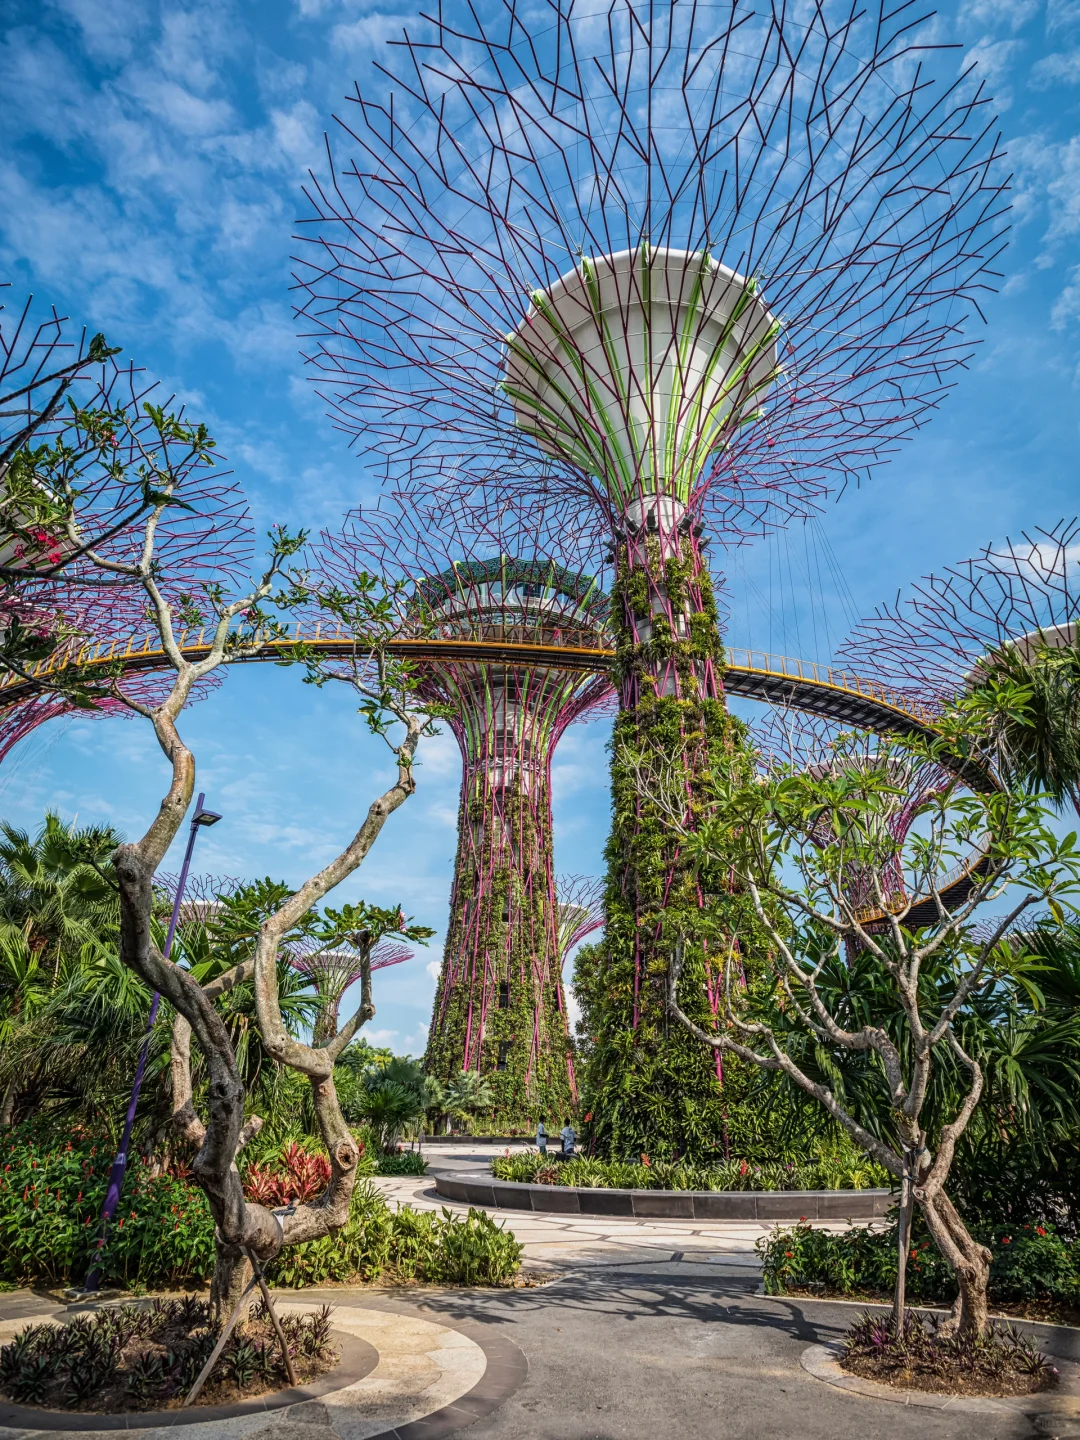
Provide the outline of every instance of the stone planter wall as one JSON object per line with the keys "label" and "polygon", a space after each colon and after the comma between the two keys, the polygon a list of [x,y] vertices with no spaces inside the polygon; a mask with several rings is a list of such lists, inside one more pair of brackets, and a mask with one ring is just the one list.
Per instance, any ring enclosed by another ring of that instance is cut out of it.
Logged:
{"label": "stone planter wall", "polygon": [[679,1218],[705,1220],[796,1221],[802,1218],[813,1220],[866,1220],[884,1217],[894,1199],[888,1190],[702,1192],[585,1188],[510,1183],[479,1175],[449,1177],[444,1175],[433,1176],[436,1193],[451,1201],[492,1208],[541,1212],[636,1218]]}

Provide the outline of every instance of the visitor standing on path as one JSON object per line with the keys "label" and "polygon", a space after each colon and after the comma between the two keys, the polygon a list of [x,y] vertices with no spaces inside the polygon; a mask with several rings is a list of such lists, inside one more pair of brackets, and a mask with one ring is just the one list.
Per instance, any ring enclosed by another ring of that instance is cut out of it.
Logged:
{"label": "visitor standing on path", "polygon": [[567,1119],[560,1133],[562,1148],[561,1154],[564,1161],[573,1160],[576,1141],[576,1134],[569,1119]]}
{"label": "visitor standing on path", "polygon": [[547,1134],[543,1119],[538,1119],[536,1137],[537,1148],[541,1156],[547,1157]]}

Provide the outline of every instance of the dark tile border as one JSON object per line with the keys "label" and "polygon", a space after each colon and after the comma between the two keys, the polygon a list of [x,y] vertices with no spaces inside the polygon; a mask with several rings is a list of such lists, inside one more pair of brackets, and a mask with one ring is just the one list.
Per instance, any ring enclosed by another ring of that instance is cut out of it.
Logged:
{"label": "dark tile border", "polygon": [[364,1297],[363,1307],[414,1316],[459,1332],[474,1342],[485,1353],[486,1363],[484,1374],[473,1388],[450,1404],[419,1419],[372,1436],[368,1440],[444,1440],[498,1409],[522,1386],[528,1375],[528,1362],[523,1352],[508,1338],[493,1331],[492,1326],[449,1315],[437,1308],[411,1307],[387,1300]]}
{"label": "dark tile border", "polygon": [[228,1406],[194,1406],[190,1409],[104,1415],[73,1411],[45,1411],[0,1400],[0,1426],[41,1431],[102,1432],[153,1428],[180,1428],[194,1424],[276,1411],[329,1394],[365,1378],[378,1365],[378,1351],[368,1342],[336,1329],[332,1334],[342,1358],[335,1370],[323,1378],[304,1385],[254,1398]]}
{"label": "dark tile border", "polygon": [[544,1213],[649,1218],[684,1218],[702,1220],[796,1221],[803,1218],[814,1220],[865,1220],[884,1217],[893,1199],[889,1190],[730,1192],[684,1192],[528,1185],[504,1182],[477,1173],[459,1177],[441,1174],[432,1175],[435,1191],[441,1197],[463,1203]]}

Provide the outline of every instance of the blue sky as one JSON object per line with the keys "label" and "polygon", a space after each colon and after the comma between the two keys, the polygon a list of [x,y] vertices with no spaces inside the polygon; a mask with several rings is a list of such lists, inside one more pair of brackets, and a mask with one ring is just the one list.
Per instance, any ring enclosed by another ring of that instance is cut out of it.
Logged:
{"label": "blue sky", "polygon": [[[323,165],[323,133],[355,78],[368,85],[374,51],[420,7],[305,0],[155,4],[148,0],[7,0],[0,46],[0,276],[102,331],[209,424],[264,528],[274,520],[320,528],[372,493],[370,478],[327,423],[301,365],[288,292],[294,221],[306,212],[301,189],[308,168]],[[730,641],[823,660],[854,617],[916,577],[1029,525],[1048,524],[1077,509],[1080,389],[1080,0],[974,0],[944,7],[928,27],[938,39],[963,42],[996,96],[1014,179],[1014,227],[1000,295],[989,298],[982,345],[969,373],[932,423],[865,486],[840,498],[815,525],[729,559]],[[226,820],[200,838],[199,869],[300,881],[341,846],[388,775],[385,750],[365,733],[344,690],[311,691],[290,670],[237,668],[222,689],[185,717],[184,733],[199,759],[199,786]],[[379,978],[373,1038],[416,1052],[422,1049],[447,909],[460,771],[454,741],[444,736],[425,746],[418,793],[391,821],[366,867],[340,894],[402,905],[439,932],[429,952]],[[149,731],[136,720],[77,720],[37,731],[0,769],[0,814],[34,828],[47,804],[136,833],[154,813],[166,774]],[[573,727],[560,746],[555,763],[556,868],[597,874],[608,820],[603,723]]]}

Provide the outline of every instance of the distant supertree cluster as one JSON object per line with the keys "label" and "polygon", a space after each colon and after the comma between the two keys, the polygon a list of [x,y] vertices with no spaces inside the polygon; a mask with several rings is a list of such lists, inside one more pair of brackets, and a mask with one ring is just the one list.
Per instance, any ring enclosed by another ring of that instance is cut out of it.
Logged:
{"label": "distant supertree cluster", "polygon": [[328,946],[314,937],[307,936],[288,943],[284,953],[294,969],[308,978],[316,991],[321,1006],[314,1030],[314,1044],[324,1044],[337,1034],[341,1001],[349,987],[361,979],[368,965],[372,972],[404,963],[412,959],[415,952],[405,944],[386,939],[370,947],[347,943]]}

